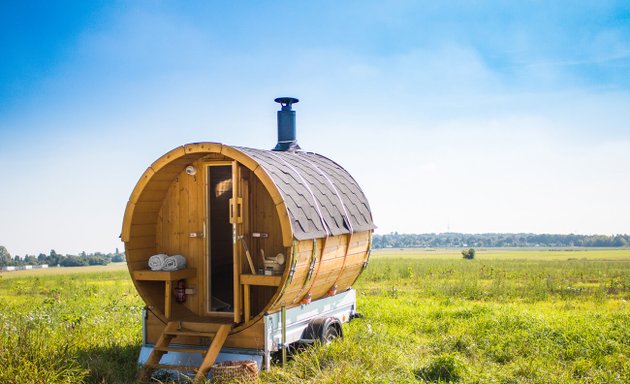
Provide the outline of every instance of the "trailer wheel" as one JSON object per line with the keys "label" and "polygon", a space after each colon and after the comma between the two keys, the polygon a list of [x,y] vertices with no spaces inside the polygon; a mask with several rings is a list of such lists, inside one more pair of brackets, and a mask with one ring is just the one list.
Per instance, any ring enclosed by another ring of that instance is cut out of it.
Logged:
{"label": "trailer wheel", "polygon": [[325,345],[329,344],[333,340],[339,337],[343,337],[343,332],[340,321],[332,316],[327,318],[317,318],[312,320],[304,331],[302,337],[304,341],[312,342],[317,341]]}
{"label": "trailer wheel", "polygon": [[337,324],[329,324],[331,325],[327,326],[322,337],[322,343],[326,345],[330,344],[333,340],[339,337],[340,337],[339,331],[336,325]]}

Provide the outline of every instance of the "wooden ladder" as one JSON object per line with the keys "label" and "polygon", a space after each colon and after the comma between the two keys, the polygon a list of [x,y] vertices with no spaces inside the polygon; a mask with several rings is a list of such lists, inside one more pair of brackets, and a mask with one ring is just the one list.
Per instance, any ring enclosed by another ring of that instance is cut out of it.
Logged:
{"label": "wooden ladder", "polygon": [[[174,321],[167,322],[167,324],[147,360],[140,374],[140,381],[145,383],[149,381],[154,370],[159,368],[183,371],[191,371],[196,373],[193,383],[203,383],[209,370],[214,363],[233,326],[233,323],[197,323]],[[160,364],[161,358],[169,352],[199,353],[205,356],[199,367],[192,367],[172,365]],[[178,336],[206,338],[213,338],[207,350],[201,349],[173,347],[169,346],[170,342]],[[184,328],[188,325],[200,330],[190,329]]]}

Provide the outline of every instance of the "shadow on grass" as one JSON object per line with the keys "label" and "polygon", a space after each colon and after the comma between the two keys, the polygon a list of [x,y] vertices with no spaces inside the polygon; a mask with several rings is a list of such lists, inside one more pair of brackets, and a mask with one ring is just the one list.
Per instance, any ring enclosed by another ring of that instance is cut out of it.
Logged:
{"label": "shadow on grass", "polygon": [[95,384],[117,384],[136,383],[138,370],[137,361],[140,350],[140,345],[121,345],[123,346],[101,347],[97,347],[85,349],[80,349],[77,354],[77,361],[83,368],[89,370],[89,374],[85,382]]}

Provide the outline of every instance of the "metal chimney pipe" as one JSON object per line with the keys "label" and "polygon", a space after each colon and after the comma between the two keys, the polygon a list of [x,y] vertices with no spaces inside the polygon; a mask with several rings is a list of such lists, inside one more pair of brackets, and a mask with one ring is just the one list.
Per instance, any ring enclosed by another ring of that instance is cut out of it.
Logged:
{"label": "metal chimney pipe", "polygon": [[296,132],[296,112],[292,110],[292,105],[299,102],[298,98],[285,97],[275,98],[274,101],[281,104],[281,110],[277,111],[278,133],[278,142],[276,146],[273,150],[276,151],[295,151],[301,149],[297,143]]}

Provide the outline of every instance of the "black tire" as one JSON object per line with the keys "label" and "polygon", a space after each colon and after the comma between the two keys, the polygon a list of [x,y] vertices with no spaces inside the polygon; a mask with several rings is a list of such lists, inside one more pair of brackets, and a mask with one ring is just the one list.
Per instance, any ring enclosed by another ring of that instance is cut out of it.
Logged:
{"label": "black tire", "polygon": [[324,330],[321,339],[323,344],[326,345],[330,344],[332,341],[340,336],[339,333],[337,326],[333,323],[331,323],[327,325],[327,326]]}
{"label": "black tire", "polygon": [[340,322],[335,317],[331,317],[327,318],[319,318],[313,319],[305,330],[302,336],[303,339],[311,341],[316,341],[326,345],[336,338],[343,337],[343,333]]}

